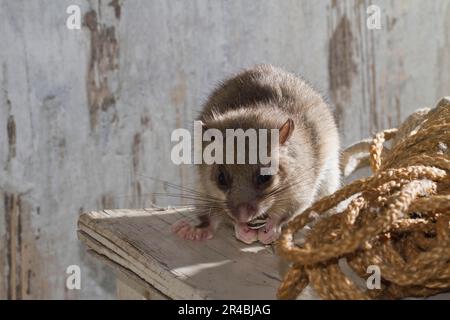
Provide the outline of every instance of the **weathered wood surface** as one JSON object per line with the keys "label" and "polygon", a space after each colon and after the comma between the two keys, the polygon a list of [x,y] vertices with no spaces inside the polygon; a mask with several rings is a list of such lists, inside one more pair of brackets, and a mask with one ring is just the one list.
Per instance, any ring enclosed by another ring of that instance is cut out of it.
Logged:
{"label": "weathered wood surface", "polygon": [[79,222],[79,237],[90,249],[117,264],[124,269],[134,274],[163,294],[173,299],[274,299],[280,280],[278,260],[270,246],[254,245],[246,245],[235,239],[231,228],[223,227],[214,239],[203,243],[182,240],[171,234],[170,227],[172,223],[181,218],[193,219],[192,211],[184,209],[169,210],[143,209],[141,210],[107,210],[91,212],[81,216]]}
{"label": "weathered wood surface", "polygon": [[[344,0],[192,1],[158,0],[145,1],[47,0],[0,0],[0,298],[111,298],[115,296],[114,273],[88,256],[76,240],[76,223],[79,212],[107,208],[142,208],[154,201],[147,193],[164,191],[163,186],[145,178],[151,176],[186,185],[191,180],[189,168],[174,166],[170,160],[170,132],[177,127],[189,127],[202,102],[217,81],[241,68],[257,63],[271,63],[302,75],[329,97],[335,108],[344,146],[375,131],[395,125],[418,107],[432,106],[438,98],[450,93],[450,0],[394,0]],[[80,31],[65,28],[67,6],[79,3],[85,23]],[[82,272],[82,290],[66,290],[66,267],[79,264]],[[371,3],[381,7],[381,30],[366,29],[366,9]]]}
{"label": "weathered wood surface", "polygon": [[[104,255],[98,253],[92,249],[88,249],[88,253],[103,263],[111,267],[115,271],[116,279],[116,298],[126,300],[140,300],[138,299],[147,300],[166,300],[169,298],[157,290],[133,272],[108,258]],[[87,245],[98,248],[98,243],[96,243],[85,236],[83,241]],[[79,237],[80,239],[84,236],[79,231]]]}

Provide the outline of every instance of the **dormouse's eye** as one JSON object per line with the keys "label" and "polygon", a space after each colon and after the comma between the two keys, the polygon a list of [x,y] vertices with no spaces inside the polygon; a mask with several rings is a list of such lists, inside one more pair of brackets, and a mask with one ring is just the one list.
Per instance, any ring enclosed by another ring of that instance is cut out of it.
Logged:
{"label": "dormouse's eye", "polygon": [[257,185],[263,185],[267,183],[271,180],[272,176],[270,175],[261,175],[261,174],[257,176],[256,181]]}
{"label": "dormouse's eye", "polygon": [[228,182],[224,172],[220,171],[217,177],[217,181],[219,186],[220,187],[224,189],[224,188],[228,187]]}

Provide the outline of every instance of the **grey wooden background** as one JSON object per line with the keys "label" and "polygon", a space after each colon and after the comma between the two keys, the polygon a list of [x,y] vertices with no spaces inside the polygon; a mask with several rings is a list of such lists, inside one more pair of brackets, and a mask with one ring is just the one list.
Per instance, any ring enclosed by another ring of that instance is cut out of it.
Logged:
{"label": "grey wooden background", "polygon": [[[334,105],[344,145],[382,129],[394,126],[416,108],[434,104],[442,96],[450,94],[450,1],[397,0],[393,1],[293,1],[228,1],[128,0],[80,1],[40,0],[34,1],[0,0],[0,298],[113,298],[115,287],[112,274],[88,256],[76,237],[76,220],[80,211],[102,208],[143,207],[153,201],[147,194],[164,188],[144,176],[151,176],[185,184],[190,178],[189,168],[177,167],[170,162],[170,132],[177,127],[188,127],[209,91],[226,75],[256,63],[271,63],[301,74],[328,97]],[[80,265],[82,273],[82,289],[72,291],[65,289],[66,269],[71,264]],[[69,4],[80,4],[84,23],[82,30],[68,30],[65,25]],[[366,26],[366,9],[371,3],[381,7],[381,30],[368,30]]]}

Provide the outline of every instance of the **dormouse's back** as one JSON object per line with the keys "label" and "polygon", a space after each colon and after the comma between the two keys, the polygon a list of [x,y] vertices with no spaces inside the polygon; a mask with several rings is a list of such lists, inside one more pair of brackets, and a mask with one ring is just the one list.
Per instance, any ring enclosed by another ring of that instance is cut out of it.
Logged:
{"label": "dormouse's back", "polygon": [[329,150],[339,149],[339,139],[336,124],[331,111],[322,97],[312,87],[299,77],[270,65],[259,65],[243,71],[222,83],[209,97],[199,117],[208,127],[224,127],[235,128],[239,127],[276,128],[280,126],[289,118],[293,119],[296,129],[293,135],[301,137],[298,141],[308,141],[317,156],[317,160],[320,164],[327,161],[329,157],[336,157],[335,152],[330,154]]}
{"label": "dormouse's back", "polygon": [[200,119],[210,118],[212,112],[219,113],[223,113],[231,109],[235,109],[255,105],[276,105],[289,114],[298,114],[300,110],[304,110],[311,106],[316,106],[324,112],[329,113],[329,111],[320,95],[315,92],[307,83],[298,77],[281,69],[268,65],[259,65],[243,71],[231,78],[223,82],[209,97],[206,103],[201,114]]}

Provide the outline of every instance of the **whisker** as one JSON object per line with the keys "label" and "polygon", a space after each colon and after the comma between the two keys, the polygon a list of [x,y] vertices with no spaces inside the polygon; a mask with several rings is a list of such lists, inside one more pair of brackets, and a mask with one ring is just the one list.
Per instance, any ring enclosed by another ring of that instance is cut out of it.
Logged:
{"label": "whisker", "polygon": [[[182,194],[159,193],[141,193],[140,196],[148,197],[151,196],[162,196],[175,197],[179,198],[184,199],[196,200],[204,202],[217,203],[223,204],[227,202],[223,200],[217,200],[214,198],[205,198],[188,195]],[[137,196],[135,195],[117,195],[114,197],[119,198],[132,198]]]}
{"label": "whisker", "polygon": [[206,201],[217,203],[223,203],[226,201],[222,200],[216,200],[213,198],[200,197],[188,195],[181,194],[165,193],[151,193],[152,195],[159,196],[178,197],[180,198],[187,199],[203,201],[208,202]]}
{"label": "whisker", "polygon": [[262,195],[262,196],[264,199],[270,196],[278,195],[278,194],[291,188],[301,183],[308,183],[308,181],[304,179],[301,179],[304,177],[302,176],[298,177],[296,177],[289,183],[285,185],[280,183],[273,188],[268,192],[267,193]]}
{"label": "whisker", "polygon": [[152,180],[156,181],[161,182],[172,188],[182,191],[186,191],[191,193],[194,194],[202,196],[207,196],[209,197],[219,199],[206,193],[204,193],[194,189],[172,183],[168,181],[156,178],[153,177],[140,174],[136,174],[139,176]]}

